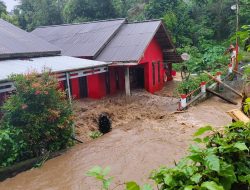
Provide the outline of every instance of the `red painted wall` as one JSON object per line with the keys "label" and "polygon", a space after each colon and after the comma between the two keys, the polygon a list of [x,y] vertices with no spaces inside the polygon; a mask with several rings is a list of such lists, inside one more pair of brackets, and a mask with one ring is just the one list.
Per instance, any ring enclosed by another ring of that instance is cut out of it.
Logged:
{"label": "red painted wall", "polygon": [[71,85],[71,90],[72,98],[75,99],[79,99],[80,98],[79,83],[79,79],[77,78],[73,78],[75,79],[70,79]]}
{"label": "red painted wall", "polygon": [[[145,80],[145,89],[150,92],[153,93],[163,88],[164,84],[164,72],[163,57],[163,53],[161,48],[159,44],[155,38],[150,42],[150,43],[145,52],[139,63],[146,65],[144,66]],[[160,61],[160,83],[158,80],[158,64]],[[153,75],[153,62],[155,62],[155,74]],[[153,84],[153,76],[156,76],[155,77],[155,84]]]}
{"label": "red painted wall", "polygon": [[88,86],[88,96],[91,98],[95,99],[99,99],[105,96],[106,96],[106,78],[105,73],[99,73],[101,74],[96,74],[87,76]]}

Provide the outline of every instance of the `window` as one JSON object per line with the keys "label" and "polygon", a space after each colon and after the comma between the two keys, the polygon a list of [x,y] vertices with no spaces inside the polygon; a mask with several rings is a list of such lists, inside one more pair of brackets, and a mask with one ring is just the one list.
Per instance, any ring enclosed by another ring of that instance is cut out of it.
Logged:
{"label": "window", "polygon": [[161,81],[160,78],[161,80],[161,63],[162,62],[158,61],[158,83],[162,82]]}
{"label": "window", "polygon": [[116,89],[119,90],[120,88],[120,81],[119,74],[117,70],[115,70],[115,77],[116,85]]}
{"label": "window", "polygon": [[155,81],[156,83],[155,78],[155,62],[152,62],[152,72],[153,82],[153,86],[155,86]]}

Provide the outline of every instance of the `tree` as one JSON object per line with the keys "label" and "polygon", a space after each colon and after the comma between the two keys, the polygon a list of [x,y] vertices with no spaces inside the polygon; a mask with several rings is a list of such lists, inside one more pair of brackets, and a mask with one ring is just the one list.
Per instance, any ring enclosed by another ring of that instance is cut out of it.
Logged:
{"label": "tree", "polygon": [[0,0],[0,18],[1,18],[13,24],[18,26],[18,20],[16,16],[14,15],[12,15],[8,14],[7,9],[7,8],[4,2]]}
{"label": "tree", "polygon": [[92,1],[84,0],[70,0],[65,3],[63,14],[64,18],[67,23],[83,21],[96,20],[100,20],[114,18],[117,16],[116,11],[111,0],[104,0],[106,1],[100,0],[90,0]]}
{"label": "tree", "polygon": [[7,8],[5,4],[2,0],[0,0],[0,18],[2,14],[7,14]]}
{"label": "tree", "polygon": [[[12,134],[19,133],[18,139],[25,143],[25,154],[18,155],[19,160],[40,156],[47,152],[52,152],[64,149],[73,144],[71,139],[73,131],[72,129],[73,123],[73,112],[64,92],[58,89],[58,82],[56,78],[51,75],[51,73],[44,73],[38,77],[37,73],[32,73],[25,75],[17,75],[10,78],[14,83],[16,90],[6,101],[1,108],[3,115],[2,119],[0,122],[0,133],[2,129],[4,133]],[[8,147],[5,147],[8,149],[1,149],[1,151],[9,152]],[[1,133],[0,134],[0,143],[2,138]],[[11,149],[15,152],[15,148],[11,147]],[[1,165],[1,158],[0,160],[0,167]],[[10,160],[14,162],[17,160]],[[17,139],[13,139],[14,142]]]}
{"label": "tree", "polygon": [[19,4],[15,10],[14,9],[14,13],[18,18],[19,23],[21,27],[21,28],[26,29],[30,31],[38,26],[45,25],[52,25],[59,24],[63,23],[63,19],[61,14],[61,10],[63,6],[64,2],[64,0],[63,1],[57,0],[21,0],[20,5]]}

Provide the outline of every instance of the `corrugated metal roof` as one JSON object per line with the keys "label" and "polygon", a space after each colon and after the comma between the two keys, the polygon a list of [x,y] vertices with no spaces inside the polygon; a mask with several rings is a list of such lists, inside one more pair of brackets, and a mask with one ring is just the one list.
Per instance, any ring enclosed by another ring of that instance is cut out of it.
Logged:
{"label": "corrugated metal roof", "polygon": [[51,44],[50,44],[46,41],[39,38],[23,30],[22,30],[15,26],[1,19],[0,20],[0,57],[1,59],[6,58],[21,57],[26,56],[38,56],[51,55],[55,55],[60,54],[60,49],[55,46]]}
{"label": "corrugated metal roof", "polygon": [[99,53],[102,49],[111,39],[116,32],[122,25],[125,21],[125,19],[119,19],[115,20],[111,20],[95,22],[84,23],[80,24],[62,25],[41,27],[37,28],[31,33],[40,37],[62,49],[62,54],[64,55],[78,57],[93,57]]}
{"label": "corrugated metal roof", "polygon": [[149,21],[138,23],[134,23],[124,24],[119,32],[113,39],[105,48],[97,58],[97,60],[117,62],[121,62],[136,61],[136,62],[140,59],[151,40],[152,40],[161,24],[161,23],[160,19],[156,21]]}
{"label": "corrugated metal roof", "polygon": [[13,60],[6,60],[0,61],[0,80],[5,80],[12,74],[26,74],[26,73],[35,71],[36,72],[41,73],[45,70],[43,69],[48,69],[52,72],[56,73],[58,72],[62,72],[78,70],[83,69],[92,68],[109,65],[111,63],[108,63],[97,61],[90,60],[71,57],[65,56],[55,56],[51,57],[44,57],[28,59],[23,60],[19,59]]}

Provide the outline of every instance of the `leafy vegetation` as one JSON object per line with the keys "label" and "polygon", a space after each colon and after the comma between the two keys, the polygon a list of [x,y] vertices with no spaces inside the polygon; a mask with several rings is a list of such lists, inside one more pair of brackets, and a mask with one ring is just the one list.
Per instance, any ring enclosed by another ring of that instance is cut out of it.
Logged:
{"label": "leafy vegetation", "polygon": [[[195,90],[200,87],[201,82],[207,82],[211,79],[205,74],[200,74],[202,75],[192,77],[192,75],[189,80],[185,81],[183,81],[177,86],[176,90],[176,94],[187,94]],[[200,90],[195,93],[192,95],[196,95],[201,92],[200,91]],[[210,84],[209,82],[208,86]]]}
{"label": "leafy vegetation", "polygon": [[110,168],[108,167],[107,167],[103,169],[99,166],[95,166],[86,173],[87,176],[93,177],[97,180],[102,182],[102,189],[105,190],[109,190],[110,185],[113,179],[113,177],[107,177],[108,173],[110,172]]}
{"label": "leafy vegetation", "polygon": [[[161,189],[190,190],[206,189],[221,190],[227,190],[236,189],[247,190],[250,185],[250,180],[249,176],[250,170],[249,154],[250,138],[249,140],[250,132],[250,124],[246,124],[240,122],[234,123],[224,129],[224,131],[216,131],[209,126],[199,129],[195,135],[194,141],[201,145],[193,145],[190,147],[188,156],[182,160],[173,168],[163,168],[153,171],[151,177]],[[213,134],[201,138],[200,136],[209,131]]]}
{"label": "leafy vegetation", "polygon": [[0,167],[5,167],[10,165],[21,160],[25,155],[26,154],[25,151],[27,148],[27,143],[23,140],[22,135],[22,130],[18,129],[14,129],[10,127],[6,129],[1,129],[0,127]]}
{"label": "leafy vegetation", "polygon": [[39,78],[35,72],[27,75],[17,75],[10,78],[15,82],[16,92],[9,97],[1,108],[3,115],[0,125],[0,148],[1,152],[0,161],[0,167],[7,166],[19,161],[43,155],[47,152],[52,152],[67,148],[69,146],[73,143],[71,139],[72,134],[73,116],[72,109],[66,98],[65,93],[62,91],[58,90],[58,83],[56,79],[48,73],[44,73]]}
{"label": "leafy vegetation", "polygon": [[98,131],[94,131],[89,134],[89,135],[92,139],[96,139],[102,136],[104,134]]}
{"label": "leafy vegetation", "polygon": [[[114,178],[113,177],[109,177],[106,175],[108,175],[110,171],[110,167],[107,167],[103,169],[99,166],[94,166],[93,168],[89,170],[86,174],[87,176],[94,177],[96,180],[101,182],[102,184],[102,190],[110,190],[110,187],[112,182]],[[125,190],[153,190],[151,186],[147,184],[146,184],[142,187],[141,187],[135,182],[131,181],[126,183],[120,184],[118,184],[114,189],[120,186],[125,186]]]}
{"label": "leafy vegetation", "polygon": [[[190,147],[188,155],[172,168],[163,167],[157,170],[151,172],[150,179],[154,180],[157,187],[157,189],[164,190],[239,190],[247,190],[250,186],[250,162],[249,158],[250,136],[250,123],[246,124],[242,122],[238,122],[226,127],[222,130],[216,130],[209,126],[201,128],[194,134],[194,140],[196,144]],[[88,171],[87,175],[93,177],[102,182],[102,189],[109,190],[113,177],[107,177],[110,170],[110,167],[103,169],[98,166],[96,166]],[[141,188],[135,181],[122,184],[117,186],[125,185],[125,190],[152,190],[153,188],[149,185],[145,185]],[[204,134],[209,132],[209,136]]]}

